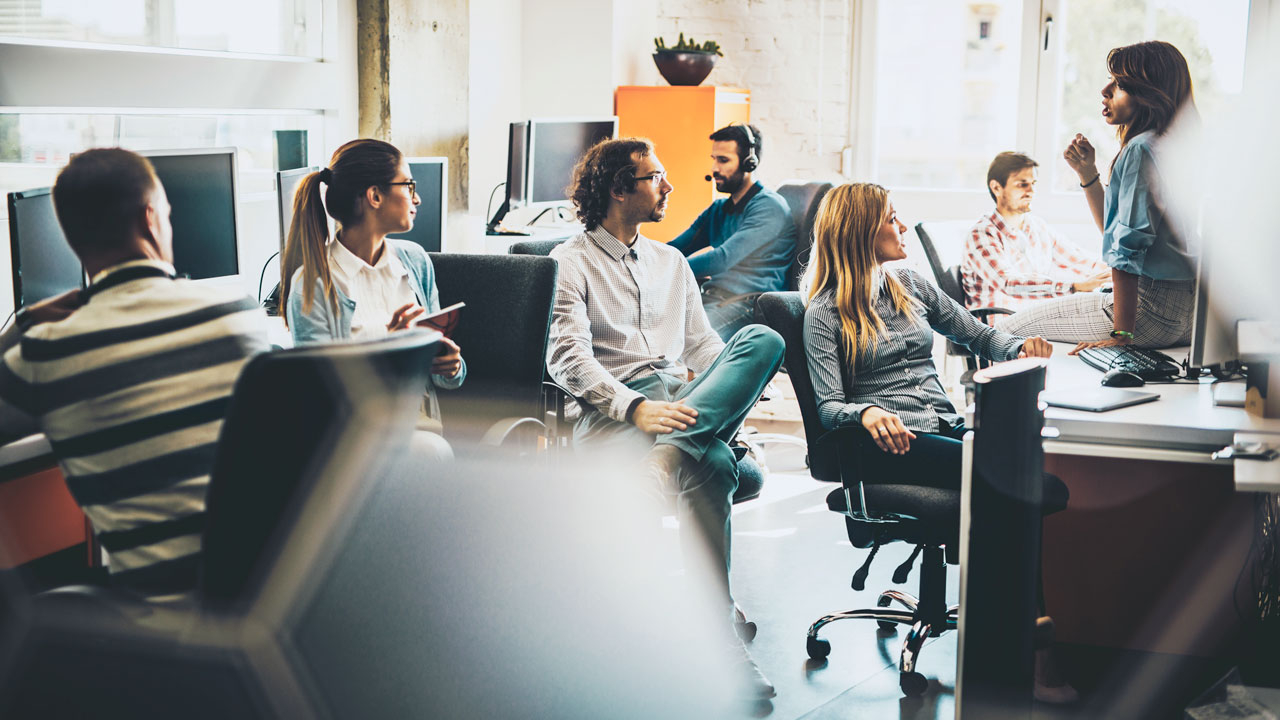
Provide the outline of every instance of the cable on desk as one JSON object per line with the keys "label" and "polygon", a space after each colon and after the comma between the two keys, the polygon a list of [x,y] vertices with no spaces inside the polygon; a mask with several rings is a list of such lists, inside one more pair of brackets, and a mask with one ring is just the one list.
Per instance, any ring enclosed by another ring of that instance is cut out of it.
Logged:
{"label": "cable on desk", "polygon": [[269,265],[276,257],[281,255],[280,251],[272,254],[264,264],[260,273],[260,276],[257,293],[257,300],[260,305],[262,301],[262,287],[265,276],[265,271]]}
{"label": "cable on desk", "polygon": [[492,218],[492,203],[494,196],[498,189],[503,188],[506,184],[505,182],[501,182],[492,189],[486,206],[485,219]]}

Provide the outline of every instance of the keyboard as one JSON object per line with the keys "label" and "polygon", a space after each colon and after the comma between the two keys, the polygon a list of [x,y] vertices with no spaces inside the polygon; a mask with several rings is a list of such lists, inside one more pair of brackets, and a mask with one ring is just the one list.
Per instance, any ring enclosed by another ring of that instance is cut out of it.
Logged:
{"label": "keyboard", "polygon": [[1100,371],[1105,372],[1114,369],[1119,369],[1135,373],[1147,381],[1171,379],[1180,375],[1182,371],[1181,366],[1170,357],[1160,352],[1148,349],[1128,347],[1102,347],[1082,349],[1077,356],[1088,365]]}

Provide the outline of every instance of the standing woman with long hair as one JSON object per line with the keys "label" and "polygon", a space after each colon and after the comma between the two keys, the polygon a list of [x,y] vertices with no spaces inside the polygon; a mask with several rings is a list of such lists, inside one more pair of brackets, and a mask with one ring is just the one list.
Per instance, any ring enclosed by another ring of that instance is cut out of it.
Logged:
{"label": "standing woman with long hair", "polygon": [[[433,266],[427,253],[415,243],[386,236],[411,230],[419,199],[408,165],[400,151],[391,144],[373,139],[357,139],[338,147],[327,168],[307,176],[298,187],[293,204],[293,219],[281,260],[281,295],[285,300],[285,319],[296,345],[375,337],[413,327],[417,317],[440,310]],[[458,346],[444,337],[442,351],[433,361],[432,386],[453,390],[461,385],[467,371]],[[440,433],[440,409],[433,387],[428,387],[418,428]],[[337,234],[330,239],[325,210],[338,224]]]}
{"label": "standing woman with long hair", "polygon": [[1005,319],[996,326],[1013,334],[1037,333],[1054,340],[1080,343],[1071,353],[1087,347],[1135,345],[1154,349],[1188,343],[1194,314],[1196,257],[1192,228],[1181,227],[1162,205],[1162,178],[1159,169],[1161,139],[1181,112],[1193,123],[1197,119],[1188,64],[1177,48],[1167,42],[1153,41],[1112,49],[1106,59],[1111,78],[1102,90],[1102,115],[1107,123],[1115,127],[1122,147],[1109,168],[1107,185],[1102,186],[1093,145],[1078,133],[1063,153],[1068,164],[1078,175],[1092,215],[1103,236],[1103,259],[1112,269],[1113,293],[1086,293],[1041,303]]}

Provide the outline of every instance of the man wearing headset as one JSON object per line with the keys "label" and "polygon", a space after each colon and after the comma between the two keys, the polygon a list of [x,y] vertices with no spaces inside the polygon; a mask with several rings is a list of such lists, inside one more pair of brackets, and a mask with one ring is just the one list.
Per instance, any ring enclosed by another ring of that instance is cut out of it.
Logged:
{"label": "man wearing headset", "polygon": [[756,297],[763,292],[787,290],[787,274],[792,262],[796,241],[796,232],[786,200],[754,179],[753,174],[759,164],[762,150],[762,137],[759,130],[751,125],[735,123],[710,134],[712,171],[705,179],[715,182],[716,191],[728,193],[729,197],[714,201],[689,228],[669,244],[686,256],[695,277],[708,279],[702,285],[701,301],[714,330],[726,341],[743,327],[752,322]]}

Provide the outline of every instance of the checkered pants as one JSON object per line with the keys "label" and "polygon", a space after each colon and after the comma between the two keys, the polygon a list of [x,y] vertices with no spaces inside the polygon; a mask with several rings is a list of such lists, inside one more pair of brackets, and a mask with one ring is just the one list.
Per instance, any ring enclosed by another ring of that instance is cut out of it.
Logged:
{"label": "checkered pants", "polygon": [[[1112,293],[1081,293],[1037,303],[998,322],[997,330],[1024,337],[1040,336],[1052,341],[1069,342],[1090,342],[1106,339],[1113,328],[1114,300]],[[1150,348],[1163,348],[1187,344],[1190,338],[1195,302],[1195,280],[1156,280],[1141,276],[1139,280],[1134,345]]]}

